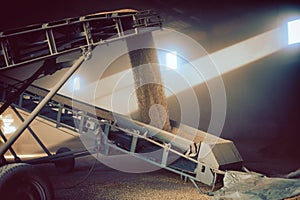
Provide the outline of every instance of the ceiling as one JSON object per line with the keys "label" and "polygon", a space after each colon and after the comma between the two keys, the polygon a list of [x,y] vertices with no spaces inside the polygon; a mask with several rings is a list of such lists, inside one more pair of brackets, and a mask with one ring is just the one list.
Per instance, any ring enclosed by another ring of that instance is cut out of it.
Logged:
{"label": "ceiling", "polygon": [[29,0],[20,2],[16,0],[10,0],[12,1],[7,1],[5,7],[2,7],[1,15],[1,24],[0,29],[4,29],[18,27],[35,23],[38,23],[70,17],[89,14],[98,12],[123,8],[132,8],[140,10],[149,9],[155,9],[162,13],[167,19],[170,17],[178,18],[189,21],[193,21],[201,25],[205,25],[232,18],[254,11],[264,9],[277,9],[283,6],[294,6],[297,4],[292,1],[271,0],[251,1],[241,1],[235,0],[224,1],[212,0],[208,1],[190,0],[180,1],[182,0],[170,0],[166,1],[160,0],[145,0],[141,1],[135,0],[117,0],[113,1],[105,0],[99,1],[101,0],[68,0],[60,1],[56,0],[48,1]]}
{"label": "ceiling", "polygon": [[245,1],[233,0],[225,1],[212,0],[208,1],[190,0],[181,1],[179,0],[170,0],[166,1],[160,0],[117,0],[113,1],[105,0],[68,0],[60,1],[56,0],[48,1],[29,0],[20,2],[16,0],[12,0],[7,2],[5,7],[0,14],[0,31],[24,26],[32,24],[44,23],[50,21],[96,13],[104,11],[108,11],[125,8],[131,8],[141,10],[153,9],[159,12],[163,19],[163,27],[177,30],[201,43],[208,52],[213,52],[246,39],[255,35],[274,28],[277,24],[270,24],[270,16],[272,16],[272,21],[280,16],[281,11],[287,9],[300,10],[300,7],[293,1],[270,0],[252,1]]}

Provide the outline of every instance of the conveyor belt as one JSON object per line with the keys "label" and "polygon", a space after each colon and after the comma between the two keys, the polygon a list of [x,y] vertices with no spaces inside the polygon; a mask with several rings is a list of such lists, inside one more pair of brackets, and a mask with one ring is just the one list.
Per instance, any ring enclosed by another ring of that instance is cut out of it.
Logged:
{"label": "conveyor belt", "polygon": [[[213,167],[198,158],[199,154],[195,157],[190,157],[184,153],[193,142],[183,138],[177,137],[175,144],[170,141],[170,137],[175,137],[172,134],[162,135],[151,133],[151,129],[144,128],[141,123],[136,123],[120,116],[116,118],[116,114],[113,115],[110,111],[106,110],[57,94],[43,108],[39,114],[39,116],[55,123],[57,128],[64,127],[81,134],[88,134],[95,135],[96,125],[105,131],[106,138],[100,140],[105,142],[101,145],[105,148],[101,153],[107,156],[112,149],[116,149],[120,152],[126,153],[137,157],[160,167],[167,169],[184,177],[205,183],[209,185],[214,185],[217,175],[224,173],[216,167]],[[44,89],[34,86],[30,86],[27,91],[23,92],[19,99],[15,100],[14,104],[17,108],[22,109],[30,113],[42,100],[48,92]],[[154,152],[155,151],[161,152],[154,157],[143,157],[144,153]],[[229,144],[229,149],[232,142],[220,139],[220,144]],[[242,161],[236,158],[231,164],[236,165]],[[88,123],[95,124],[95,127],[88,127]],[[39,163],[41,159],[37,159],[35,162]],[[47,157],[45,161],[52,160]],[[207,180],[202,179],[207,176]],[[113,127],[114,131],[110,131]],[[98,139],[94,138],[95,142]]]}
{"label": "conveyor belt", "polygon": [[21,94],[31,83],[37,79],[47,75],[52,74],[61,69],[67,67],[71,67],[80,56],[88,51],[90,52],[95,46],[132,36],[144,31],[149,31],[160,28],[162,21],[159,15],[152,11],[145,11],[139,12],[135,10],[126,9],[117,11],[100,13],[80,17],[70,18],[58,21],[35,25],[17,29],[0,32],[0,89],[5,91],[5,102],[0,109],[0,114],[9,106],[11,102]]}
{"label": "conveyor belt", "polygon": [[[199,138],[203,138],[201,145],[193,158],[185,153],[194,142],[194,141],[147,125],[127,118],[118,114],[99,108],[57,94],[58,91],[90,54],[95,46],[107,43],[147,31],[152,31],[161,27],[161,18],[153,11],[138,12],[132,9],[112,12],[101,13],[37,25],[0,33],[0,74],[1,78],[0,85],[2,93],[1,95],[3,103],[0,114],[10,106],[15,106],[30,113],[28,117],[9,139],[0,148],[0,159],[9,150],[22,133],[38,114],[42,117],[55,123],[57,127],[64,126],[80,134],[94,139],[94,144],[101,146],[100,153],[108,156],[112,149],[135,157],[157,166],[189,178],[195,185],[199,189],[194,181],[199,181],[209,185],[214,185],[218,174],[224,174],[220,169],[221,165],[237,164],[243,161],[231,141],[219,139],[215,140],[218,152],[224,149],[230,153],[226,155],[213,153],[209,140],[205,141],[205,138],[212,138],[213,136],[190,127],[185,127],[185,133],[197,132]],[[40,77],[54,73],[64,67],[70,67],[50,92],[30,85],[33,81]],[[9,73],[21,68],[26,72],[34,72],[28,75]],[[155,150],[159,152],[155,157],[144,156]],[[212,151],[207,157],[201,156],[201,147],[203,152]],[[1,133],[2,139],[6,141],[5,135]],[[50,154],[46,159],[53,158]]]}
{"label": "conveyor belt", "polygon": [[54,73],[62,68],[71,67],[65,75],[56,85],[54,90],[50,91],[45,97],[45,101],[42,101],[33,111],[29,117],[30,119],[26,119],[22,125],[8,141],[5,136],[1,131],[2,140],[6,142],[0,147],[0,160],[8,149],[13,153],[12,145],[41,110],[42,108],[55,94],[90,54],[94,47],[100,45],[135,35],[141,32],[150,31],[161,27],[161,20],[159,15],[152,11],[145,11],[139,12],[135,10],[127,9],[109,12],[105,12],[89,15],[29,26],[7,31],[0,32],[0,88],[3,103],[0,109],[0,115],[20,97],[26,91],[33,81],[43,76]]}
{"label": "conveyor belt", "polygon": [[126,37],[132,36],[137,34],[145,28],[155,27],[156,28],[161,26],[162,21],[159,15],[153,11],[145,11],[139,12],[135,10],[127,9],[115,11],[99,13],[85,16],[65,19],[63,20],[34,25],[18,29],[0,32],[0,70],[14,67],[38,61],[87,48],[91,48],[96,45],[102,44]]}
{"label": "conveyor belt", "polygon": [[[107,156],[112,149],[135,156],[143,160],[176,173],[184,177],[205,183],[209,185],[213,185],[217,175],[224,173],[217,168],[211,167],[197,157],[190,157],[184,153],[193,142],[183,138],[177,137],[176,143],[172,143],[169,138],[175,136],[171,134],[167,135],[153,134],[151,129],[145,128],[139,123],[135,124],[135,122],[120,116],[116,118],[116,114],[113,116],[111,112],[58,94],[39,112],[39,116],[55,123],[57,127],[64,127],[83,135],[88,134],[94,136],[98,125],[104,131],[107,138],[100,140],[105,142],[101,144],[104,149],[101,153]],[[25,111],[30,112],[37,106],[47,93],[47,91],[32,85],[28,90],[21,95],[19,99],[14,102],[14,106]],[[208,180],[203,180],[199,173],[203,174],[207,173],[212,175]],[[144,153],[156,152],[160,152],[153,157],[144,157]],[[235,164],[240,161],[236,159]],[[93,126],[88,126],[88,124],[93,124]],[[226,140],[220,142],[226,143]],[[94,138],[95,142],[98,139]],[[91,113],[97,113],[96,115]]]}

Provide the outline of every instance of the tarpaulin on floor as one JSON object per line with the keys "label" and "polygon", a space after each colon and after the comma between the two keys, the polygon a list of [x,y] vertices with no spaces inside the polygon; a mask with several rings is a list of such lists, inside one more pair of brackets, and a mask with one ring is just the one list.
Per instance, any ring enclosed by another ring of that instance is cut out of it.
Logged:
{"label": "tarpaulin on floor", "polygon": [[272,178],[253,172],[247,172],[229,171],[225,173],[224,182],[224,187],[214,193],[214,197],[211,199],[218,200],[233,200],[237,199],[252,200],[259,200],[263,199],[277,200],[283,199],[299,195],[300,193],[300,179],[276,178]]}

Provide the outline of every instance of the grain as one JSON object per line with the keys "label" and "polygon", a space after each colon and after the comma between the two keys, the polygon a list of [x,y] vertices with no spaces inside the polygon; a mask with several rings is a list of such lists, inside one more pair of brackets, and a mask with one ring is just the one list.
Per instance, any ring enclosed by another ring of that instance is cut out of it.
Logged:
{"label": "grain", "polygon": [[131,62],[133,69],[133,74],[136,91],[136,94],[138,102],[138,116],[136,120],[146,123],[166,131],[171,131],[171,127],[169,117],[167,101],[161,77],[159,66],[157,65],[158,61],[155,49],[145,48],[147,49],[140,49],[129,52]]}

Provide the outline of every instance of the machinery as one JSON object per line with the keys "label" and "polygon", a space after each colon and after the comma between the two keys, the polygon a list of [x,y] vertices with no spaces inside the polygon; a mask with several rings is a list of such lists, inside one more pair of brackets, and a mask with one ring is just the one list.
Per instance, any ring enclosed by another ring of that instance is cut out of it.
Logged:
{"label": "machinery", "polygon": [[[214,187],[218,177],[223,176],[226,169],[237,169],[241,168],[242,159],[232,141],[219,138],[182,124],[181,132],[175,134],[161,130],[104,109],[58,94],[59,90],[84,61],[90,57],[95,47],[101,45],[105,48],[105,45],[122,39],[158,29],[162,27],[162,21],[159,15],[152,11],[119,10],[119,11],[108,12],[56,21],[3,32],[0,33],[0,39],[1,47],[0,52],[1,102],[0,115],[10,113],[21,122],[9,137],[1,130],[0,162],[2,166],[0,172],[0,195],[12,195],[11,191],[17,190],[16,199],[33,193],[37,199],[52,199],[51,187],[47,180],[38,173],[30,173],[37,175],[25,177],[26,181],[17,188],[13,187],[11,174],[15,173],[20,177],[27,170],[34,170],[30,164],[53,162],[60,171],[70,171],[74,166],[74,158],[90,154],[99,154],[105,156],[113,155],[119,152],[173,172],[189,180],[201,191],[195,181],[201,182]],[[28,126],[37,118],[48,121],[55,125],[57,129],[64,128],[71,132],[87,138],[87,144],[90,148],[80,150],[60,149],[54,154],[49,151],[35,132]],[[13,146],[27,128],[41,147],[46,155],[33,159],[24,159],[14,150]],[[53,73],[63,68],[69,69],[50,91],[31,84],[36,80]],[[33,186],[29,189],[24,191],[21,187],[28,182]],[[12,157],[17,164],[10,164],[8,157]],[[197,143],[191,137],[198,137]]]}

